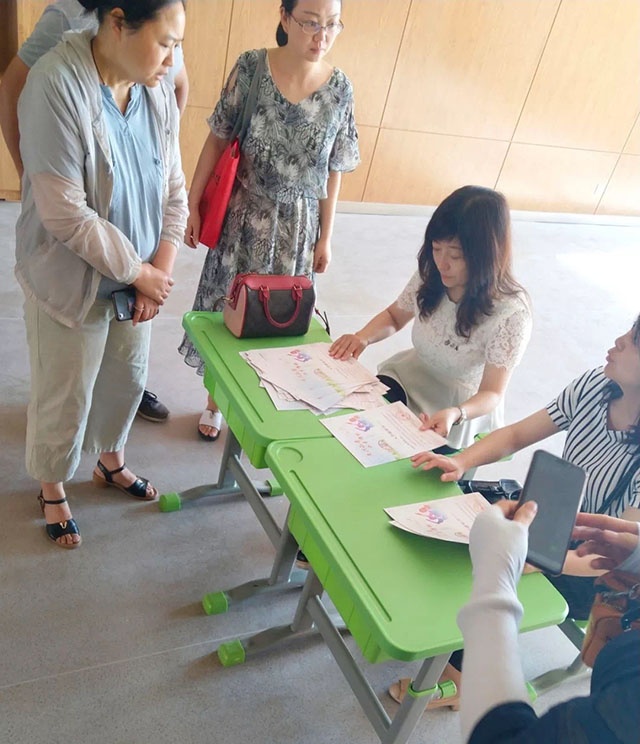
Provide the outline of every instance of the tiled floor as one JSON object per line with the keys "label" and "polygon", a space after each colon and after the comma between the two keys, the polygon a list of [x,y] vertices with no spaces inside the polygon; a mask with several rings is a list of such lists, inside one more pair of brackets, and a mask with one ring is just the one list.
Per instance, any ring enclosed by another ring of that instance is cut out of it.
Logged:
{"label": "tiled floor", "polygon": [[[93,460],[86,457],[67,491],[85,541],[80,551],[59,551],[46,540],[36,499],[37,488],[24,471],[23,448],[29,375],[22,317],[22,294],[13,277],[13,229],[19,206],[0,202],[0,321],[4,352],[0,374],[2,447],[0,451],[0,627],[3,635],[0,662],[0,743],[29,744],[39,741],[92,744],[235,743],[312,744],[375,742],[376,738],[328,651],[318,642],[298,644],[225,671],[211,654],[220,641],[288,619],[295,598],[281,598],[237,608],[222,616],[206,617],[198,606],[202,593],[265,575],[274,553],[245,503],[200,504],[174,514],[161,515],[154,504],[133,503],[118,492],[98,492],[90,483]],[[515,272],[532,296],[535,313],[534,336],[521,366],[513,376],[506,405],[511,420],[541,407],[580,371],[601,363],[615,336],[627,330],[638,311],[640,224],[563,224],[518,220],[514,225]],[[177,355],[181,314],[190,307],[204,254],[184,248],[176,268],[177,286],[155,324],[149,385],[173,411],[167,424],[134,423],[126,458],[137,471],[152,478],[160,491],[180,490],[214,480],[224,439],[213,445],[198,440],[194,427],[205,399],[201,382]],[[335,259],[329,274],[319,279],[319,305],[330,313],[333,335],[359,328],[372,314],[393,300],[411,273],[427,219],[423,216],[373,216],[339,213],[334,238]],[[555,628],[522,637],[523,661],[528,677],[572,660],[575,650]],[[458,742],[457,714],[443,710],[424,717],[412,741]],[[366,669],[390,712],[396,707],[385,694],[386,685],[405,668],[399,663],[387,663]],[[522,453],[509,463],[486,467],[482,475],[523,477],[531,453]],[[362,361],[371,366],[407,343],[407,331],[367,351]],[[539,699],[537,709],[588,689],[588,678],[581,678]],[[280,518],[284,513],[284,499],[270,501]],[[559,452],[562,442],[559,436],[547,448]]]}

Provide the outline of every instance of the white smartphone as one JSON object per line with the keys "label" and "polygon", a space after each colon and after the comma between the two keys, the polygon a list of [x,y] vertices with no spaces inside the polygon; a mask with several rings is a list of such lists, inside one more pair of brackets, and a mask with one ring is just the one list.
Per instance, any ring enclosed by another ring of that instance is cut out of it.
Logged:
{"label": "white smartphone", "polygon": [[532,500],[538,503],[538,512],[529,530],[527,562],[552,575],[559,575],[562,571],[576,518],[582,502],[586,475],[583,469],[543,450],[538,450],[534,453],[519,501],[519,505]]}

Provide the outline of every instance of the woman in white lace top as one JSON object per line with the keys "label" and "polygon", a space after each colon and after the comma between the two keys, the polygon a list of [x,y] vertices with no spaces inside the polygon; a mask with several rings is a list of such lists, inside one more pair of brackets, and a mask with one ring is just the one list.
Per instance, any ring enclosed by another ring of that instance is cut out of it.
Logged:
{"label": "woman in white lace top", "polygon": [[503,425],[503,397],[512,372],[522,357],[531,333],[531,311],[526,293],[511,275],[510,220],[508,206],[503,196],[493,190],[476,186],[465,186],[455,191],[440,204],[429,222],[418,258],[418,269],[398,298],[356,333],[342,336],[331,347],[331,354],[338,359],[357,358],[368,345],[386,338],[415,320],[412,331],[413,347],[394,355],[379,366],[379,378],[390,387],[388,400],[403,400],[415,413],[422,414],[427,425],[447,438],[452,447],[464,447],[471,443],[476,433],[491,430]]}

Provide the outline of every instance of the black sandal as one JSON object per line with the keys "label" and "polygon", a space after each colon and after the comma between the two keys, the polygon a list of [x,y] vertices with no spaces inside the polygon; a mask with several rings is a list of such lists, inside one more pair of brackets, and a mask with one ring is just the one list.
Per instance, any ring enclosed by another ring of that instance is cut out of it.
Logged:
{"label": "black sandal", "polygon": [[147,495],[147,487],[150,485],[148,479],[137,477],[131,485],[126,487],[119,484],[113,480],[113,475],[121,472],[126,468],[126,464],[116,469],[109,471],[99,459],[96,464],[104,477],[99,476],[94,470],[93,477],[93,481],[94,485],[104,488],[113,486],[126,493],[142,500],[155,500],[158,495],[157,489],[151,485],[153,493],[152,497]]}
{"label": "black sandal", "polygon": [[[82,539],[77,525],[74,519],[71,518],[65,521],[56,523],[46,523],[45,526],[48,537],[58,546],[65,549],[74,549],[80,546]],[[37,497],[44,515],[45,505],[59,505],[67,502],[66,497],[58,500],[45,500],[42,491]],[[58,542],[59,538],[68,535],[75,535],[79,536],[78,542],[64,543]]]}

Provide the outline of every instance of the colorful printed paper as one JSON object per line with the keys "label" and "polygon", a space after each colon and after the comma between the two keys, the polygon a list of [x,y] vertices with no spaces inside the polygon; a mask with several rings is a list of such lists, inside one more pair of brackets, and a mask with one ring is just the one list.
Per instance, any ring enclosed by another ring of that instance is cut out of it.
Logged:
{"label": "colorful printed paper", "polygon": [[468,544],[471,527],[478,514],[490,507],[489,503],[480,493],[470,493],[456,496],[400,506],[386,508],[385,511],[392,520],[391,525],[412,533],[423,536],[448,541]]}
{"label": "colorful printed paper", "polygon": [[366,467],[373,466],[407,458],[419,452],[431,450],[446,444],[446,439],[432,431],[421,431],[421,421],[401,401],[392,404],[366,411],[323,419],[320,422]]}

